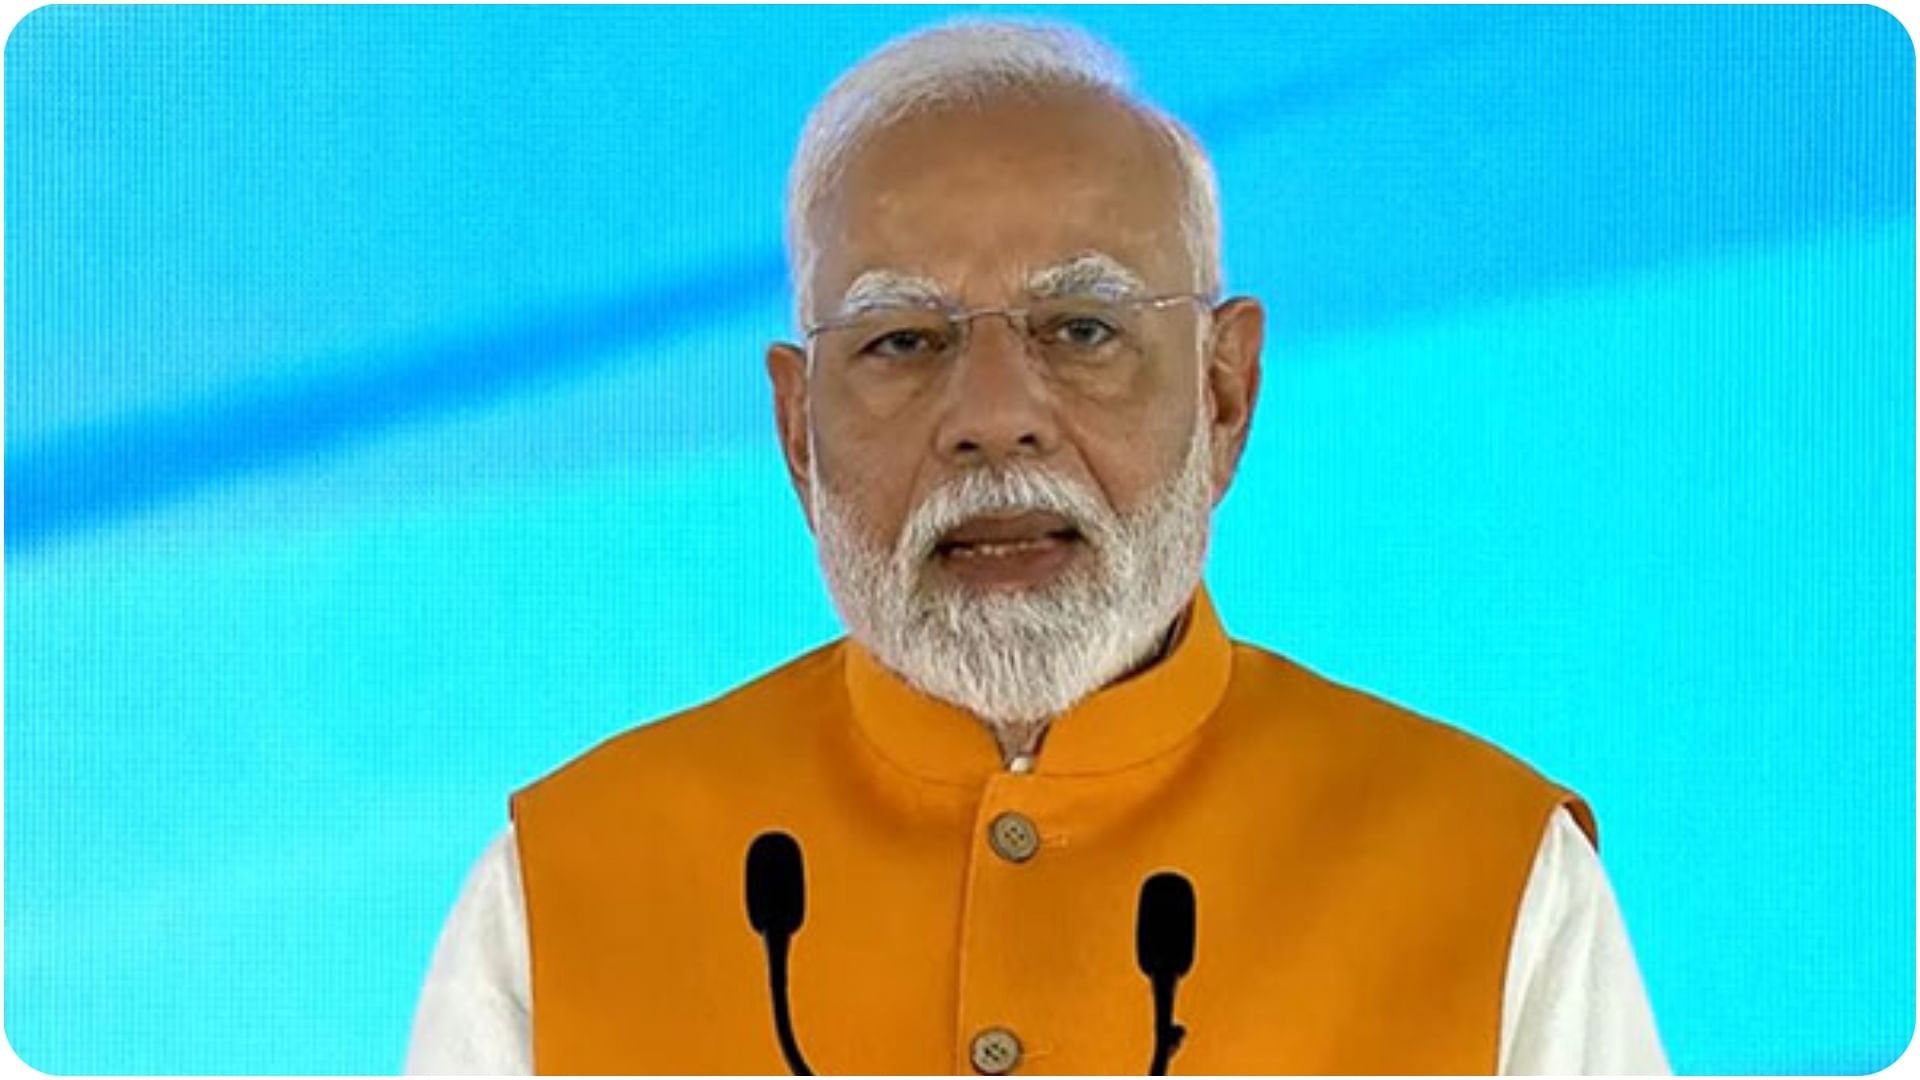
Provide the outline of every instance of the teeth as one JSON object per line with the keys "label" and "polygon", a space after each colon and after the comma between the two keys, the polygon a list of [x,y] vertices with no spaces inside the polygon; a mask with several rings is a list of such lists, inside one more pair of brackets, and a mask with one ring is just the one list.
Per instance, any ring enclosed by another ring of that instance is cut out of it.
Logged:
{"label": "teeth", "polygon": [[984,542],[960,545],[954,548],[951,553],[955,557],[963,558],[984,557],[998,557],[1032,551],[1055,542],[1052,537],[1041,537],[1035,539],[1001,542]]}

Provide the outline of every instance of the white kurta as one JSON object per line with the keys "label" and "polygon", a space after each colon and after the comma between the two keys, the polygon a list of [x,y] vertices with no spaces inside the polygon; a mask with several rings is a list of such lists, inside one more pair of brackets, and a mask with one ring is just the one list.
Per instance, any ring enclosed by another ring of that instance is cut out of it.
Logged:
{"label": "white kurta", "polygon": [[[1503,996],[1499,1072],[1506,1075],[1587,1074],[1666,1074],[1670,1071],[1615,898],[1596,853],[1568,812],[1555,812],[1543,836],[1517,916]],[[516,845],[510,826],[479,858],[441,934],[417,1009],[405,1070],[410,1074],[528,1075],[532,1069],[529,945]]]}

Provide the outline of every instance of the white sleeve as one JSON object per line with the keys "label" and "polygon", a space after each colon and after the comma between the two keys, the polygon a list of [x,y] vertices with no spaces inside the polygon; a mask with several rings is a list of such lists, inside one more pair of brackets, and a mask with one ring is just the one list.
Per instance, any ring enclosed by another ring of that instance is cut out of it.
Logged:
{"label": "white sleeve", "polygon": [[515,836],[510,825],[482,854],[471,871],[438,940],[415,1015],[404,1071],[411,1075],[530,1075],[532,1070],[528,933]]}
{"label": "white sleeve", "polygon": [[1512,941],[1503,1001],[1499,1062],[1501,1075],[1666,1075],[1671,1071],[1660,1042],[1650,1006],[1615,898],[1596,852],[1564,806],[1551,816],[1523,895]]}

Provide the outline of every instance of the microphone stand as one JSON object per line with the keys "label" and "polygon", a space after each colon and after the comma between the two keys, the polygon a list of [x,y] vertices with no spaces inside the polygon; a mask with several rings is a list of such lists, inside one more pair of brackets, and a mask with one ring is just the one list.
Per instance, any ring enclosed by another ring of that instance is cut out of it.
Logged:
{"label": "microphone stand", "polygon": [[787,935],[768,933],[764,937],[768,955],[770,987],[777,1035],[781,1050],[791,1074],[797,1076],[812,1076],[813,1072],[802,1054],[793,1031],[787,987],[787,962],[790,939]]}
{"label": "microphone stand", "polygon": [[1148,1076],[1165,1076],[1171,1057],[1178,1051],[1186,1033],[1185,1027],[1174,1020],[1173,1011],[1175,977],[1153,979],[1155,1025],[1154,1050]]}
{"label": "microphone stand", "polygon": [[746,863],[746,901],[749,923],[762,939],[767,953],[769,984],[777,1036],[782,1054],[792,1075],[809,1076],[814,1074],[803,1057],[793,1031],[788,992],[788,957],[791,939],[804,923],[805,893],[803,857],[797,841],[786,832],[770,831],[758,835],[749,847]]}
{"label": "microphone stand", "polygon": [[[767,957],[770,995],[779,1047],[791,1075],[814,1076],[799,1047],[793,1029],[788,990],[788,960],[792,936],[804,921],[805,897],[803,861],[797,841],[784,832],[772,831],[757,836],[747,853],[746,898],[750,924],[763,940]],[[1194,956],[1195,904],[1192,882],[1176,872],[1156,873],[1143,884],[1136,928],[1136,949],[1139,966],[1151,983],[1154,1015],[1154,1049],[1149,1075],[1163,1076],[1188,1031],[1173,1018],[1174,1000],[1178,980],[1190,971]]]}

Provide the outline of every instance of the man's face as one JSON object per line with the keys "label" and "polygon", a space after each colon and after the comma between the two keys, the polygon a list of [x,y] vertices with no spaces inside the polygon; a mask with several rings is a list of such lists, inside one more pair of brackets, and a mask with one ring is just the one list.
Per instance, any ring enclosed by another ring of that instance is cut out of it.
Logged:
{"label": "man's face", "polygon": [[[1179,528],[1204,534],[1206,512],[1229,483],[1244,438],[1257,376],[1261,312],[1248,300],[1209,313],[1203,301],[1131,306],[1126,301],[1191,292],[1196,278],[1181,227],[1182,185],[1170,150],[1141,119],[1104,98],[1074,95],[933,112],[896,124],[864,142],[810,223],[817,248],[809,322],[837,325],[812,339],[812,357],[779,345],[768,355],[789,469],[821,541],[833,585],[833,543],[891,556],[889,588],[947,604],[950,623],[966,612],[1005,611],[1112,575],[1124,543],[1159,543],[1140,531],[1181,506]],[[960,324],[964,336],[943,346],[921,332],[925,317],[891,314],[927,302],[955,307],[1015,307],[1059,316],[1031,319],[1026,335],[1008,318],[990,313]],[[956,502],[956,486],[1007,475],[1037,476],[1061,497],[1033,502],[982,489]],[[1112,328],[1073,317],[1090,310],[1118,315]],[[858,575],[843,565],[841,578],[881,573],[871,558]],[[1126,582],[1106,581],[1108,601],[1127,593]]]}

